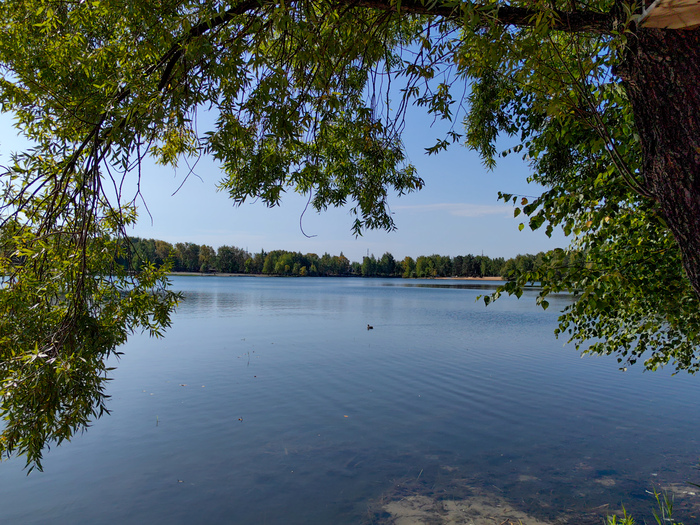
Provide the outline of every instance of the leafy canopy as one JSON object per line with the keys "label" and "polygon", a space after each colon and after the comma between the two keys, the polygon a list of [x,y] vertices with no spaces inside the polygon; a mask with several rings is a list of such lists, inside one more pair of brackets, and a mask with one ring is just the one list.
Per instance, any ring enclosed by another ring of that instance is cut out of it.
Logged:
{"label": "leafy canopy", "polygon": [[[614,353],[631,363],[646,352],[649,369],[673,360],[677,369],[697,370],[698,304],[681,270],[678,250],[639,182],[640,149],[627,97],[614,73],[639,10],[635,5],[598,0],[579,11],[571,0],[523,0],[479,5],[463,2],[298,0],[293,2],[188,0],[8,0],[0,3],[0,99],[3,111],[15,114],[18,130],[34,144],[4,167],[0,208],[3,288],[0,293],[0,410],[5,420],[0,452],[26,454],[29,465],[40,465],[41,451],[48,444],[66,439],[105,410],[106,361],[135,329],[161,334],[178,299],[168,290],[165,269],[114,263],[127,257],[125,227],[133,222],[138,193],[124,190],[139,180],[141,162],[147,155],[173,167],[184,158],[211,155],[220,162],[223,174],[220,186],[238,204],[255,197],[274,207],[288,189],[306,194],[315,210],[349,204],[354,214],[353,231],[358,235],[364,228],[395,228],[386,199],[422,188],[423,181],[406,159],[401,136],[405,111],[413,104],[454,126],[427,151],[434,154],[458,142],[480,151],[488,168],[496,162],[499,135],[510,135],[519,142],[508,153],[524,155],[545,192],[537,198],[509,195],[532,229],[561,227],[574,238],[570,250],[553,254],[540,270],[515,275],[502,291],[518,294],[530,280],[542,282],[541,305],[549,292],[577,292],[579,300],[562,314],[560,328],[591,352]],[[200,129],[197,114],[212,111],[217,120],[211,128]]]}

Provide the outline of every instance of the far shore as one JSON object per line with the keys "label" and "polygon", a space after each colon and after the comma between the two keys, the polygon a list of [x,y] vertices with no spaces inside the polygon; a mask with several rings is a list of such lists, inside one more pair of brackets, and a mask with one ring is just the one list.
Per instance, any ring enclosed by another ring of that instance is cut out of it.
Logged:
{"label": "far shore", "polygon": [[[259,274],[233,273],[227,273],[209,272],[205,273],[197,272],[169,272],[169,275],[176,276],[204,276],[233,277],[281,277],[277,275]],[[501,281],[504,279],[498,276],[491,276],[487,277],[423,277],[420,279],[451,280],[487,281]],[[339,276],[342,277],[355,277],[362,278],[362,276],[353,276]],[[283,277],[299,277],[297,276],[280,276]],[[401,279],[403,277],[389,277],[392,278],[397,278]],[[376,277],[367,277],[370,278],[378,278]],[[382,279],[386,277],[378,277]]]}
{"label": "far shore", "polygon": [[427,279],[450,280],[463,280],[486,281],[503,281],[504,279],[500,276],[489,276],[485,277],[439,277],[427,278]]}

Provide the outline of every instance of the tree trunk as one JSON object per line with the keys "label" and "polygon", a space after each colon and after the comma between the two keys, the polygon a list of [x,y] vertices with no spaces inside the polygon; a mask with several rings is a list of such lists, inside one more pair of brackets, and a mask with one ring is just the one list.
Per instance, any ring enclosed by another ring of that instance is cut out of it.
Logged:
{"label": "tree trunk", "polygon": [[661,212],[679,245],[685,270],[696,293],[700,298],[700,30],[675,30],[642,29],[628,38],[630,48],[619,71],[633,108],[635,120],[641,139],[643,158],[643,174],[645,186],[657,201]]}

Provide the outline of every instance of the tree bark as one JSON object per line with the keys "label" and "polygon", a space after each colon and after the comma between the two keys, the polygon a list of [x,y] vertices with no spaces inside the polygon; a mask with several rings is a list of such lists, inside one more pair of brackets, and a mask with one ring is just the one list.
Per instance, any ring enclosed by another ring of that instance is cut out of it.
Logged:
{"label": "tree bark", "polygon": [[661,213],[679,245],[685,270],[696,293],[700,298],[700,30],[675,30],[641,29],[628,39],[630,46],[619,72],[632,105],[636,124],[641,138],[644,183],[658,203]]}

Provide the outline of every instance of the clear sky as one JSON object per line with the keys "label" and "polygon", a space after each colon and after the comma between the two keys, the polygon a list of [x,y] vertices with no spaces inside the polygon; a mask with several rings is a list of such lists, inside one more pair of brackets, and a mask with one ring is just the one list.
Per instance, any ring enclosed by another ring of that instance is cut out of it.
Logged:
{"label": "clear sky", "polygon": [[[535,253],[568,244],[567,239],[558,231],[549,239],[543,231],[517,230],[522,217],[513,218],[513,207],[497,201],[497,191],[531,196],[540,194],[538,187],[527,184],[529,166],[516,155],[501,159],[495,171],[487,171],[476,154],[459,145],[437,155],[428,157],[423,150],[443,135],[427,116],[413,110],[408,117],[404,138],[410,161],[416,166],[426,185],[421,191],[401,197],[391,196],[389,201],[398,230],[393,232],[371,231],[356,239],[351,232],[352,218],[347,208],[318,213],[310,208],[301,218],[308,198],[291,192],[284,195],[281,207],[269,208],[259,202],[246,203],[237,208],[225,193],[217,191],[216,185],[223,175],[211,159],[202,158],[196,166],[193,174],[182,183],[189,170],[184,164],[177,170],[147,162],[142,169],[141,191],[150,211],[150,217],[143,204],[139,209],[139,222],[131,232],[135,236],[160,239],[173,243],[186,241],[214,246],[233,245],[255,252],[282,249],[293,251],[338,254],[342,251],[350,260],[359,261],[368,253],[378,257],[388,250],[398,259],[409,256],[437,254],[455,256],[469,253],[508,258],[521,253]],[[0,121],[0,164],[7,164],[10,152],[22,147],[7,115],[2,115]]]}

